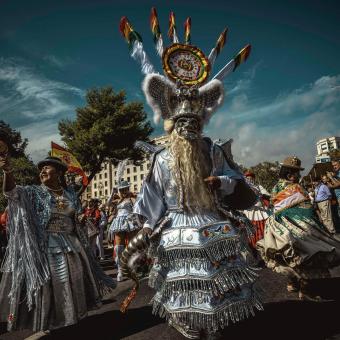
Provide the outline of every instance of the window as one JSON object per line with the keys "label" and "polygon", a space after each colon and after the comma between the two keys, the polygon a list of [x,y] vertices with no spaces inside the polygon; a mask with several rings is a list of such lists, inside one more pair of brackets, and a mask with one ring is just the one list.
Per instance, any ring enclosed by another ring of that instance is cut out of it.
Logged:
{"label": "window", "polygon": [[136,175],[133,177],[134,181],[137,181],[137,176]]}
{"label": "window", "polygon": [[105,168],[106,171],[107,169],[107,165],[106,163],[104,168]]}
{"label": "window", "polygon": [[127,174],[130,174],[130,168],[127,168]]}
{"label": "window", "polygon": [[141,174],[140,177],[141,180],[143,180],[144,176],[144,174]]}
{"label": "window", "polygon": [[90,192],[91,190],[90,186],[88,186],[86,190],[88,191],[86,192]]}
{"label": "window", "polygon": [[101,198],[102,195],[102,191],[99,191],[99,195]]}
{"label": "window", "polygon": [[102,174],[99,174],[99,179],[102,179]]}
{"label": "window", "polygon": [[137,167],[135,165],[133,168],[133,172],[136,172],[137,171]]}
{"label": "window", "polygon": [[105,173],[104,176],[105,180],[107,177],[107,173]]}
{"label": "window", "polygon": [[136,192],[138,188],[137,189],[137,184],[134,184],[134,191]]}
{"label": "window", "polygon": [[118,171],[114,171],[114,176],[116,176],[117,172]]}
{"label": "window", "polygon": [[105,190],[105,194],[107,197],[108,193],[108,190],[106,188]]}
{"label": "window", "polygon": [[94,196],[97,197],[97,192],[94,192]]}
{"label": "window", "polygon": [[114,184],[117,185],[117,180],[116,181],[115,179]]}
{"label": "window", "polygon": [[127,181],[130,182],[130,177],[127,177]]}
{"label": "window", "polygon": [[97,183],[94,183],[94,189],[98,188],[97,187]]}
{"label": "window", "polygon": [[144,164],[140,165],[140,170],[143,171],[144,170],[143,165]]}

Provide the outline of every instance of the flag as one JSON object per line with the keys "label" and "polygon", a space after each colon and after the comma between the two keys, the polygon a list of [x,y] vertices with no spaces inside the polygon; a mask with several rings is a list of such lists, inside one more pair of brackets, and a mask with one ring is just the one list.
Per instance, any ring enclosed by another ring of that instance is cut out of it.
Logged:
{"label": "flag", "polygon": [[191,44],[191,19],[192,18],[188,17],[185,22],[184,25],[185,35],[184,33],[185,39],[185,44]]}
{"label": "flag", "polygon": [[142,39],[140,35],[135,31],[134,30],[127,17],[125,16],[123,17],[122,17],[120,22],[119,29],[121,33],[129,45],[129,48],[132,49],[133,45],[134,42],[137,41],[142,42]]}
{"label": "flag", "polygon": [[215,46],[211,51],[208,57],[208,58],[212,68],[216,59],[219,54],[223,48],[226,42],[227,33],[228,29],[226,27],[223,32],[220,35],[217,41]]}
{"label": "flag", "polygon": [[153,35],[153,39],[156,46],[157,54],[158,52],[159,56],[162,56],[163,52],[163,41],[161,33],[156,9],[153,6],[151,10],[150,21],[150,27]]}
{"label": "flag", "polygon": [[82,178],[82,182],[84,186],[88,186],[88,179],[80,164],[76,158],[71,152],[57,144],[53,142],[51,142],[51,156],[60,158],[68,167],[68,172],[73,172],[78,174],[83,177]]}
{"label": "flag", "polygon": [[175,15],[174,12],[170,12],[169,19],[169,25],[168,36],[172,42],[173,43],[178,43],[178,39],[176,31]]}
{"label": "flag", "polygon": [[235,65],[234,66],[233,71],[242,63],[247,60],[248,57],[250,53],[251,49],[251,45],[249,44],[245,46],[234,58]]}

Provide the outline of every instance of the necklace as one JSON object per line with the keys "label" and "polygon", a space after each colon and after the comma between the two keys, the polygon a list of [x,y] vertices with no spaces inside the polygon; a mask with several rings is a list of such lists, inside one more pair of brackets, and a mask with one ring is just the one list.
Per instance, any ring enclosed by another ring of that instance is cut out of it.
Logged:
{"label": "necklace", "polygon": [[43,184],[47,189],[53,192],[59,192],[65,190],[61,187],[60,187],[57,189],[53,189],[45,184]]}

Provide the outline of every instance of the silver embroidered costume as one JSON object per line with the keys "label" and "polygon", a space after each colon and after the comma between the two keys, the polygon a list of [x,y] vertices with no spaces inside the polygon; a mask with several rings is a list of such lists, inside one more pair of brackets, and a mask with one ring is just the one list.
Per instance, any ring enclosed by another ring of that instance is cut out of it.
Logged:
{"label": "silver embroidered costume", "polygon": [[[153,166],[134,207],[134,212],[147,218],[146,225],[153,228],[166,216],[171,220],[170,224],[162,231],[159,245],[156,252],[157,259],[150,273],[149,284],[158,291],[152,300],[154,312],[166,317],[170,323],[184,325],[193,330],[199,330],[203,329],[213,332],[227,325],[229,321],[236,322],[254,314],[254,308],[261,309],[261,304],[253,290],[252,285],[256,277],[256,272],[245,263],[241,254],[245,240],[243,235],[231,219],[220,213],[208,212],[204,214],[193,214],[184,211],[182,206],[177,203],[182,200],[169,166],[170,156],[166,149],[156,154]],[[219,197],[232,194],[234,189],[236,180],[242,180],[242,175],[236,171],[230,168],[219,146],[212,144],[211,148],[212,176],[219,176],[222,182],[222,187],[218,193]]]}
{"label": "silver embroidered costume", "polygon": [[12,191],[5,193],[9,200],[9,215],[8,228],[10,236],[6,256],[2,267],[3,275],[0,285],[0,318],[2,322],[8,322],[8,330],[28,328],[34,331],[52,329],[74,324],[86,316],[88,311],[100,305],[101,297],[107,288],[115,288],[115,282],[103,273],[93,256],[82,227],[76,221],[76,214],[79,207],[77,197],[73,190],[64,190],[61,206],[44,186],[16,186]]}

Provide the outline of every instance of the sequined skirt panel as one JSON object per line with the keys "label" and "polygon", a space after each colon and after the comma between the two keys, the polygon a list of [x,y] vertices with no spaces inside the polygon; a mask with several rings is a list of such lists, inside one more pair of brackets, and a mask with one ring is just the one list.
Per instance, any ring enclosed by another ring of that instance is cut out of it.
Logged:
{"label": "sequined skirt panel", "polygon": [[[39,290],[35,300],[35,305],[31,311],[28,312],[24,297],[18,308],[15,316],[18,329],[31,329],[35,331],[59,328],[77,323],[78,321],[86,316],[89,310],[99,307],[101,297],[94,279],[87,256],[79,240],[69,227],[62,228],[63,232],[56,232],[56,227],[51,225],[48,234],[48,258],[51,277],[50,281]],[[0,284],[0,307],[1,305],[0,317],[2,322],[6,322],[8,318],[9,303],[8,294],[10,290],[11,280],[11,273],[5,273]]]}
{"label": "sequined skirt panel", "polygon": [[215,331],[226,326],[230,322],[239,321],[253,314],[255,309],[263,309],[254,291],[253,284],[257,277],[256,271],[247,265],[241,254],[244,242],[237,228],[228,220],[221,220],[219,216],[213,214],[191,216],[187,214],[173,212],[169,214],[172,222],[170,227],[163,230],[157,250],[157,258],[149,277],[149,284],[158,291],[152,300],[154,313],[167,318],[171,322],[196,330],[205,329],[211,331]]}

